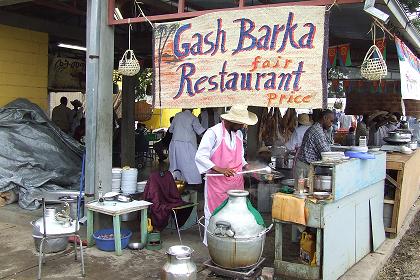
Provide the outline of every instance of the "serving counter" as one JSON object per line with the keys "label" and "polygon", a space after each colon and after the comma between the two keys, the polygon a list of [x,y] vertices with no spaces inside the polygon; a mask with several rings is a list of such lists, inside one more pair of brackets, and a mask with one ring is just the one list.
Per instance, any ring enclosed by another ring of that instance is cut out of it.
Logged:
{"label": "serving counter", "polygon": [[312,231],[316,231],[316,263],[312,265],[302,264],[298,259],[294,261],[285,261],[283,247],[285,239],[283,235],[283,226],[292,222],[280,219],[273,219],[275,226],[275,259],[274,264],[276,277],[293,277],[301,279],[337,279],[352,266],[370,252],[376,250],[385,239],[385,235],[383,223],[383,203],[386,157],[385,152],[375,152],[375,159],[367,160],[353,159],[342,161],[338,163],[328,163],[318,162],[311,164],[311,171],[309,177],[309,184],[312,184],[316,172],[315,166],[332,167],[332,190],[330,200],[317,200],[307,195],[304,205],[306,216],[306,227],[312,228]]}
{"label": "serving counter", "polygon": [[386,182],[384,204],[385,231],[390,234],[390,237],[395,237],[398,233],[410,209],[420,195],[420,149],[416,149],[412,154],[408,155],[397,153],[388,153],[386,159]]}

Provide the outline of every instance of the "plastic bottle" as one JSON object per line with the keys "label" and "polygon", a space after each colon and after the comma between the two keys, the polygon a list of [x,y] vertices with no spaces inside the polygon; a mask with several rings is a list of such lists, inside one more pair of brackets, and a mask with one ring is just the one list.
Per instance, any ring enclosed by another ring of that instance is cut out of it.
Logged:
{"label": "plastic bottle", "polygon": [[99,183],[98,194],[98,201],[100,205],[103,205],[104,203],[103,193],[102,191],[101,182]]}
{"label": "plastic bottle", "polygon": [[303,171],[301,171],[299,175],[297,186],[297,190],[299,195],[303,195],[304,191],[305,181],[305,179],[303,175]]}
{"label": "plastic bottle", "polygon": [[362,147],[367,147],[367,140],[366,136],[360,136],[359,139],[359,146]]}

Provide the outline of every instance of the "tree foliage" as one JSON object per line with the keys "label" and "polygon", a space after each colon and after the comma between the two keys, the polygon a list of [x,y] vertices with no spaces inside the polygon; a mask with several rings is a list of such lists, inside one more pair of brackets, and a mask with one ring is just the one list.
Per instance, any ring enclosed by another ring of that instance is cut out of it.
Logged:
{"label": "tree foliage", "polygon": [[411,20],[415,27],[419,30],[420,30],[420,0],[399,0],[402,5],[404,8],[407,14],[415,15],[415,17]]}
{"label": "tree foliage", "polygon": [[420,1],[418,0],[399,0],[400,2],[409,13],[416,13],[418,9],[420,6]]}

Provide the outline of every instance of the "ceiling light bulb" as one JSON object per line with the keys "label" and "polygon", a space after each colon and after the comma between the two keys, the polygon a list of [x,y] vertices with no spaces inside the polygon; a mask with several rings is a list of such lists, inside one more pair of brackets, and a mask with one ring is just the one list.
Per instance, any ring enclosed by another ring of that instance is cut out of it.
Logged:
{"label": "ceiling light bulb", "polygon": [[77,50],[86,51],[86,47],[74,45],[68,44],[60,43],[59,42],[58,47],[72,49]]}

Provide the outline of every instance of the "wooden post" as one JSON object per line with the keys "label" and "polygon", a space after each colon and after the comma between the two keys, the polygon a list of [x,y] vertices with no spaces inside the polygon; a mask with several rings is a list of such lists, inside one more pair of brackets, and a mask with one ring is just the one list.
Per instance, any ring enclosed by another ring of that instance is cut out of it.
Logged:
{"label": "wooden post", "polygon": [[120,135],[121,139],[121,167],[126,166],[135,167],[135,135],[134,110],[135,98],[134,93],[135,81],[135,77],[125,76],[123,77],[122,98],[122,116],[121,131]]}
{"label": "wooden post", "polygon": [[178,3],[178,13],[182,13],[185,12],[185,0],[179,0]]}

